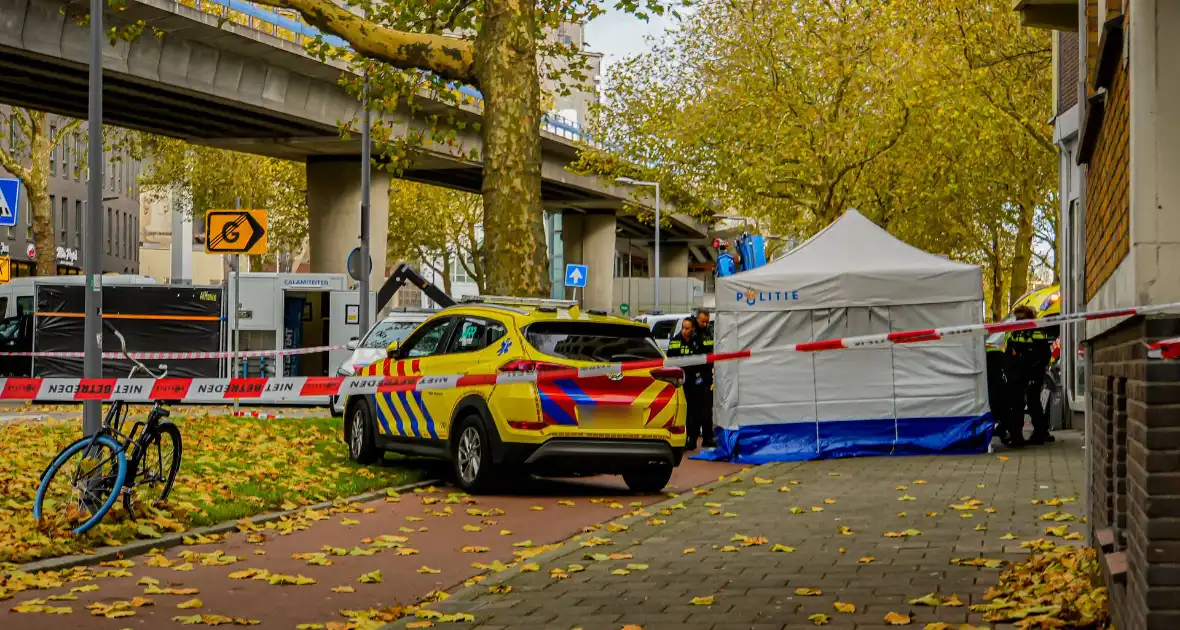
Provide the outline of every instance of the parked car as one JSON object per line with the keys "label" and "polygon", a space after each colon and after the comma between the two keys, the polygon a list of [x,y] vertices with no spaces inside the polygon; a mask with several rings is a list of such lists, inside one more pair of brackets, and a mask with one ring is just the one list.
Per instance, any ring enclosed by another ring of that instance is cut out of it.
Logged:
{"label": "parked car", "polygon": [[[438,312],[433,309],[416,309],[400,308],[394,310],[372,327],[360,341],[355,338],[349,341],[347,347],[353,352],[336,370],[337,376],[352,376],[357,368],[361,368],[386,357],[386,349],[392,342],[400,342],[433,313]],[[330,400],[330,408],[334,416],[342,416],[344,411],[344,402],[339,396],[333,396]]]}
{"label": "parked car", "polygon": [[672,336],[680,329],[680,323],[683,319],[691,317],[691,313],[666,314],[662,313],[649,313],[638,317],[636,321],[646,324],[651,328],[652,336],[662,351],[666,353]]}
{"label": "parked car", "polygon": [[[573,475],[620,474],[633,492],[661,492],[682,459],[685,443],[684,372],[678,368],[655,368],[574,380],[469,385],[444,389],[349,396],[345,402],[344,438],[353,461],[370,465],[386,451],[437,457],[451,461],[458,486],[472,493],[500,487],[523,474]],[[648,326],[597,311],[583,311],[571,316],[572,302],[483,296],[443,310],[429,318],[402,342],[391,344],[388,357],[369,364],[362,375],[393,374],[414,376],[487,375],[584,367],[605,363],[662,359]]]}

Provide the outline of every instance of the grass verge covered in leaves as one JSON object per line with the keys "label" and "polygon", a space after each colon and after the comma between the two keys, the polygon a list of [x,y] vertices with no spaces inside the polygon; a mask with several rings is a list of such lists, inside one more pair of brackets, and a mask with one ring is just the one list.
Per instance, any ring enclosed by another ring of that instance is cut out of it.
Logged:
{"label": "grass verge covered in leaves", "polygon": [[[273,419],[172,415],[181,431],[184,458],[172,493],[166,506],[141,506],[144,512],[132,521],[119,501],[102,523],[81,536],[73,536],[64,523],[37,523],[31,514],[41,472],[62,448],[80,436],[78,423],[17,422],[0,425],[0,563],[18,563],[81,552],[106,545],[119,545],[135,539],[152,539],[168,533],[241,518],[278,509],[288,509],[421,479],[423,470],[388,458],[381,464],[361,468],[350,461],[342,437],[342,420],[333,418]],[[133,409],[131,417],[144,417],[147,408]]]}

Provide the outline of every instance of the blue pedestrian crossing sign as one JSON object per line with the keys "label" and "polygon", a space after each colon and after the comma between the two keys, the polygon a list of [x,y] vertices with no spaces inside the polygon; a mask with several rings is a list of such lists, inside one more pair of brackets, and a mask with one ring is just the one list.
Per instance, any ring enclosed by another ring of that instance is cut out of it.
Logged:
{"label": "blue pedestrian crossing sign", "polygon": [[583,288],[587,285],[588,269],[586,265],[566,264],[565,283],[566,287]]}
{"label": "blue pedestrian crossing sign", "polygon": [[18,222],[19,199],[21,187],[21,180],[16,178],[0,178],[0,226],[16,226]]}

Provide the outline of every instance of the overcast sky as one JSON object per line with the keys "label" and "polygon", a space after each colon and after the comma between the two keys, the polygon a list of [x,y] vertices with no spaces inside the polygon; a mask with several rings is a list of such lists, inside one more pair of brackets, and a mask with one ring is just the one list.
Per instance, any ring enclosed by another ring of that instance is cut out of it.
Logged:
{"label": "overcast sky", "polygon": [[611,8],[603,15],[588,23],[585,30],[585,40],[590,51],[604,53],[604,72],[614,60],[649,50],[649,46],[646,40],[648,36],[659,37],[670,24],[670,19],[654,15],[646,22],[637,19],[634,15]]}

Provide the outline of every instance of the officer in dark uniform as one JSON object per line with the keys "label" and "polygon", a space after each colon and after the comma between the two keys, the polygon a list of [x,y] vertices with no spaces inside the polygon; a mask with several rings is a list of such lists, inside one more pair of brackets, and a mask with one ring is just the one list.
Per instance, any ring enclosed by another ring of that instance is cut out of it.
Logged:
{"label": "officer in dark uniform", "polygon": [[[704,448],[712,448],[716,446],[713,425],[714,372],[712,364],[707,364],[699,367],[702,382],[699,394],[701,436]],[[698,310],[695,314],[695,330],[694,334],[697,343],[696,354],[710,354],[714,352],[714,341],[710,325],[710,314],[704,310]]]}
{"label": "officer in dark uniform", "polygon": [[[1006,362],[1006,395],[1009,405],[1009,422],[1007,429],[1008,444],[1015,447],[1024,445],[1023,429],[1026,401],[1032,397],[1029,393],[1036,384],[1036,405],[1029,405],[1035,431],[1027,442],[1035,444],[1042,444],[1052,439],[1048,432],[1047,422],[1048,418],[1040,404],[1040,389],[1051,353],[1051,338],[1043,329],[1032,329],[1007,332],[1005,347]],[[1017,320],[1035,319],[1035,311],[1027,306],[1019,306],[1013,312]]]}
{"label": "officer in dark uniform", "polygon": [[1008,429],[1011,424],[1008,418],[1011,405],[1007,398],[1007,358],[1006,349],[1007,333],[998,333],[993,337],[989,337],[986,343],[986,372],[988,401],[995,422],[996,434],[1004,444],[1009,444]]}
{"label": "officer in dark uniform", "polygon": [[[685,374],[684,391],[687,405],[686,450],[696,450],[698,440],[702,433],[705,415],[705,404],[701,401],[710,393],[701,371],[708,366],[694,366],[684,368]],[[700,340],[696,333],[695,323],[692,318],[686,318],[681,323],[681,332],[670,340],[667,353],[669,357],[686,356],[702,353]],[[709,424],[705,433],[705,445],[712,443],[711,401],[708,408]]]}

